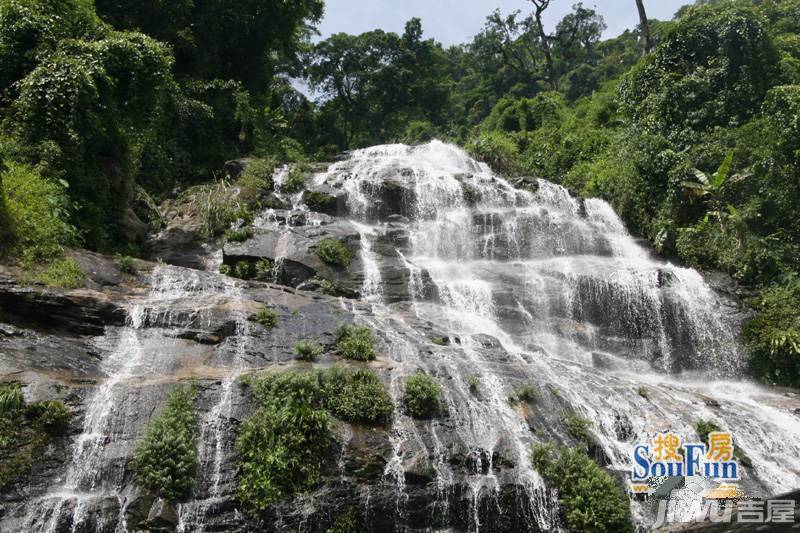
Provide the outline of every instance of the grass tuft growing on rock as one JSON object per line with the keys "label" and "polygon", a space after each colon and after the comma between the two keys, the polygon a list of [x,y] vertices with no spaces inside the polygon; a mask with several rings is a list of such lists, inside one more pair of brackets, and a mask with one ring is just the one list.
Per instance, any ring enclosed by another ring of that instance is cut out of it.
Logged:
{"label": "grass tuft growing on rock", "polygon": [[374,345],[374,337],[371,329],[365,326],[357,326],[344,324],[340,324],[336,329],[334,333],[337,348],[342,357],[353,360],[365,362],[374,360],[376,356]]}
{"label": "grass tuft growing on rock", "polygon": [[405,385],[404,400],[406,411],[411,417],[419,419],[426,419],[434,417],[440,412],[441,404],[442,389],[435,379],[420,370],[408,378]]}
{"label": "grass tuft growing on rock", "polygon": [[304,361],[315,361],[317,357],[323,353],[324,351],[323,347],[319,344],[315,342],[307,340],[300,340],[294,346],[294,351],[298,358]]}
{"label": "grass tuft growing on rock", "polygon": [[621,488],[610,474],[599,466],[582,451],[567,448],[557,449],[551,445],[533,445],[531,456],[532,464],[548,483],[558,490],[559,502],[568,527],[571,531],[589,531],[601,533],[633,532],[629,503]]}
{"label": "grass tuft growing on rock", "polygon": [[276,327],[278,323],[278,316],[277,312],[264,305],[258,312],[255,317],[255,321],[264,327],[270,330]]}
{"label": "grass tuft growing on rock", "polygon": [[590,430],[591,422],[577,413],[571,411],[562,415],[562,422],[570,436],[577,441],[587,446],[591,444],[593,440]]}
{"label": "grass tuft growing on rock", "polygon": [[197,422],[194,404],[197,389],[193,386],[181,386],[172,391],[162,412],[148,424],[143,436],[136,446],[132,466],[140,484],[166,500],[174,501],[186,496],[194,483],[194,474],[198,464],[196,445],[197,435]]}
{"label": "grass tuft growing on rock", "polygon": [[509,397],[509,401],[511,404],[522,403],[532,403],[536,401],[538,397],[538,391],[534,384],[525,384],[515,389],[514,393]]}
{"label": "grass tuft growing on rock", "polygon": [[351,260],[351,255],[349,250],[339,241],[333,238],[326,238],[319,241],[315,246],[315,254],[325,263],[334,266],[345,268],[349,267]]}
{"label": "grass tuft growing on rock", "polygon": [[83,286],[86,281],[86,274],[74,260],[71,259],[55,260],[47,266],[45,270],[40,273],[37,278],[39,281],[49,286],[66,289],[75,289]]}

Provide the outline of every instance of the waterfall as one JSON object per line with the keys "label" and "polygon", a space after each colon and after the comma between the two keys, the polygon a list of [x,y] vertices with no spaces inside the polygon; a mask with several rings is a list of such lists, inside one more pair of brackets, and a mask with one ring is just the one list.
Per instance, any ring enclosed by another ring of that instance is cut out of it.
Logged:
{"label": "waterfall", "polygon": [[[326,342],[339,319],[367,325],[375,332],[378,360],[370,365],[387,387],[396,405],[390,428],[371,428],[368,434],[382,436],[380,460],[370,466],[374,479],[351,482],[344,471],[348,444],[361,429],[344,427],[334,483],[278,503],[271,527],[277,530],[328,519],[327,499],[344,490],[365,520],[391,520],[396,528],[481,532],[495,526],[502,505],[512,501],[516,530],[563,531],[557,494],[530,464],[530,447],[537,443],[573,444],[562,417],[575,413],[589,421],[598,458],[608,470],[625,477],[633,445],[668,430],[694,441],[696,422],[709,419],[733,433],[736,445],[748,458],[740,484],[748,495],[777,495],[800,486],[800,402],[793,392],[759,386],[746,379],[743,351],[737,340],[741,317],[734,304],[713,290],[700,273],[657,258],[635,240],[607,202],[574,198],[564,188],[540,179],[530,189],[520,190],[457,147],[436,141],[419,146],[389,145],[358,150],[306,180],[308,189],[336,195],[340,217],[312,213],[303,202],[303,193],[282,193],[290,169],[276,171],[274,196],[285,209],[267,208],[255,220],[254,254],[248,255],[248,243],[237,244],[240,257],[273,261],[275,281],[289,284],[286,268],[297,266],[292,283],[328,276],[360,299],[335,298],[164,265],[154,266],[145,289],[128,304],[126,325],[108,328],[94,343],[102,357],[101,378],[84,399],[81,434],[75,437],[66,473],[45,493],[24,502],[25,511],[10,519],[0,513],[0,526],[11,531],[125,532],[128,512],[141,496],[127,466],[136,442],[178,379],[200,378],[198,470],[190,498],[176,506],[179,532],[256,528],[237,510],[234,449],[237,423],[249,414],[238,384],[243,374],[298,365],[291,350],[299,339]],[[420,369],[434,377],[443,387],[443,416],[421,421],[408,417],[402,404],[406,379]],[[353,260],[349,269],[323,266],[311,250],[324,237],[334,237],[349,245]],[[282,307],[279,326],[268,333],[248,320],[263,302]],[[632,500],[633,515],[643,529],[653,522],[651,506]],[[521,385],[534,388],[537,399],[524,406],[509,400]],[[316,362],[320,367],[337,361],[331,352]],[[204,344],[196,336],[213,334],[217,340]]]}
{"label": "waterfall", "polygon": [[[535,383],[550,414],[541,413],[557,434],[558,412],[575,411],[592,422],[592,432],[613,471],[629,470],[631,445],[668,430],[696,439],[694,424],[701,419],[711,419],[734,434],[736,442],[751,461],[741,484],[750,493],[771,496],[800,486],[800,422],[790,409],[789,395],[751,383],[743,377],[744,365],[735,320],[727,318],[725,305],[697,272],[655,258],[633,239],[608,203],[574,198],[563,188],[540,179],[536,191],[519,190],[459,149],[436,141],[422,146],[386,145],[355,151],[314,181],[318,184],[346,191],[350,216],[362,239],[364,295],[372,295],[376,269],[391,258],[376,257],[370,243],[402,225],[411,243],[395,251],[409,271],[408,297],[414,316],[398,320],[404,311],[399,307],[375,301],[372,324],[387,333],[386,350],[403,365],[392,386],[419,367],[438,376],[445,387],[448,406],[462,440],[491,461],[494,448],[510,435],[514,441],[519,480],[540,512],[535,518],[544,530],[558,527],[553,512],[556,506],[539,475],[528,466],[528,445],[541,440],[506,400],[517,384]],[[431,327],[458,343],[434,348],[434,356],[422,360],[414,349],[398,354],[396,333],[423,343]],[[491,469],[478,467],[469,483],[474,496],[497,488]],[[398,439],[418,439],[401,413],[393,431]],[[387,189],[402,189],[403,200],[390,207],[392,221],[387,224]],[[435,286],[438,298],[425,297],[420,287],[423,271]],[[469,393],[466,383],[471,375],[480,380],[481,399]],[[452,475],[436,471],[442,486],[452,482]],[[437,456],[436,444],[425,443],[432,458]],[[636,393],[640,386],[648,387],[648,400]],[[636,508],[634,514],[647,523],[646,511]],[[481,529],[476,514],[472,530]],[[397,469],[397,459],[386,470]]]}

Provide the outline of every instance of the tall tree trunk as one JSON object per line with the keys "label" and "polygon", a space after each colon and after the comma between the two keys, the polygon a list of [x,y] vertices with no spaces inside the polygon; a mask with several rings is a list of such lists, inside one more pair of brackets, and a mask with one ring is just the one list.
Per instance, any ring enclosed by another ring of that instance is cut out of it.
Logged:
{"label": "tall tree trunk", "polygon": [[649,24],[644,5],[643,0],[636,0],[636,3],[639,15],[642,35],[642,41],[643,55],[649,54],[652,48],[652,41]]}
{"label": "tall tree trunk", "polygon": [[542,15],[549,6],[551,0],[531,0],[535,7],[534,13],[540,40],[541,49],[545,57],[546,68],[551,87],[554,91],[558,91],[558,79],[552,55],[549,37],[545,31],[542,19]]}

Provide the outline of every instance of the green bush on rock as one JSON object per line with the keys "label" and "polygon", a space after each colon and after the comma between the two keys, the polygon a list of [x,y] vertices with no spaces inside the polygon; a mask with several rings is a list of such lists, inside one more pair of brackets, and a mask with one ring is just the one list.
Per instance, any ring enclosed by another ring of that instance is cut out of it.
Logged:
{"label": "green bush on rock", "polygon": [[318,373],[327,408],[338,418],[348,422],[372,425],[383,425],[388,423],[391,419],[394,407],[390,396],[374,372],[364,369],[347,369],[338,365],[328,370]]}
{"label": "green bush on rock", "polygon": [[180,386],[172,392],[162,413],[149,423],[135,450],[132,466],[139,482],[145,487],[167,500],[174,501],[186,496],[194,483],[194,474],[198,464],[196,445],[197,435],[197,422],[194,404],[196,390],[194,386]]}
{"label": "green bush on rock", "polygon": [[248,507],[257,511],[263,510],[285,495],[302,492],[311,488],[319,481],[321,465],[332,441],[329,417],[323,407],[323,398],[317,378],[313,373],[288,371],[277,374],[269,374],[253,381],[252,389],[259,406],[254,415],[243,423],[236,446],[240,471],[238,494],[239,500]]}
{"label": "green bush on rock", "polygon": [[64,259],[51,262],[38,276],[39,281],[49,286],[66,289],[74,289],[83,286],[86,280],[86,275],[78,264],[73,259]]}
{"label": "green bush on rock", "polygon": [[743,336],[750,353],[750,365],[764,381],[781,385],[799,387],[800,383],[800,282],[784,286],[775,286],[763,291],[757,305],[758,315],[744,326]]}
{"label": "green bush on rock", "polygon": [[264,305],[258,312],[255,317],[255,321],[257,322],[267,329],[271,330],[277,326],[278,322],[278,313],[272,309]]}
{"label": "green bush on rock", "polygon": [[533,466],[545,479],[549,484],[558,490],[559,500],[568,528],[572,531],[584,531],[618,533],[633,531],[628,501],[621,488],[610,474],[601,468],[582,451],[565,448],[558,450],[551,445],[534,445],[531,456]]}
{"label": "green bush on rock", "polygon": [[319,241],[315,246],[315,254],[325,263],[334,266],[346,268],[350,266],[351,258],[350,251],[338,240],[331,238],[326,238]]}
{"label": "green bush on rock", "polygon": [[419,419],[425,419],[435,417],[440,411],[441,407],[440,405],[442,393],[441,387],[434,378],[421,371],[416,372],[406,380],[404,396],[404,402],[406,411],[411,417]]}
{"label": "green bush on rock", "polygon": [[317,357],[323,353],[323,347],[319,344],[315,342],[306,340],[301,340],[296,343],[294,347],[294,351],[298,358],[304,361],[315,361]]}
{"label": "green bush on rock", "polygon": [[337,348],[340,354],[346,359],[355,360],[365,362],[374,360],[376,358],[373,334],[371,329],[365,326],[356,326],[344,324],[340,324],[334,333]]}

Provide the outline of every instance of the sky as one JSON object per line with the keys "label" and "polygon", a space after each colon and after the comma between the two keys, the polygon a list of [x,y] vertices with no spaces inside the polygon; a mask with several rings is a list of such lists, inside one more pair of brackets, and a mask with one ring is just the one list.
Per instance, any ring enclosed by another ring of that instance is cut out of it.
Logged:
{"label": "sky", "polygon": [[[379,28],[388,31],[402,33],[406,21],[415,16],[421,18],[425,37],[432,37],[446,45],[466,43],[483,27],[486,17],[497,7],[504,13],[519,9],[526,13],[530,12],[532,4],[524,0],[326,0],[325,16],[318,28],[323,39],[337,32],[357,34]],[[615,37],[628,28],[633,28],[638,22],[635,0],[584,0],[584,6],[593,8],[603,15],[608,26],[605,37]],[[693,0],[645,0],[648,18],[670,19],[679,8]],[[550,30],[568,12],[577,0],[554,0],[545,14],[545,21]]]}

